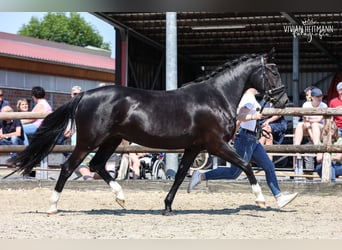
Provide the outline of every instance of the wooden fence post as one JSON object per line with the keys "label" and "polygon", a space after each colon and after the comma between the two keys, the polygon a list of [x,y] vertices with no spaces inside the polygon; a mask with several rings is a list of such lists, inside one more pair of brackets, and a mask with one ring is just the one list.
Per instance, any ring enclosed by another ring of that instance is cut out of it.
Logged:
{"label": "wooden fence post", "polygon": [[[323,154],[322,165],[322,173],[321,182],[330,182],[331,180],[331,153],[327,152],[324,152]],[[323,144],[326,145],[331,145],[331,141],[332,135],[331,131],[332,131],[331,127],[331,123],[332,117],[330,116],[325,116],[325,118],[324,127],[322,132],[323,138]]]}

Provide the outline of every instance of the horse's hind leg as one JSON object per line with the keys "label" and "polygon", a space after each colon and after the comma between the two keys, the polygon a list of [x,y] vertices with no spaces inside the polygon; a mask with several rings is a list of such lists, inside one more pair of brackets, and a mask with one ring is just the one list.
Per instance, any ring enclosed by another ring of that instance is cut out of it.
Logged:
{"label": "horse's hind leg", "polygon": [[103,179],[110,187],[113,192],[116,196],[116,202],[123,208],[124,208],[125,200],[124,194],[122,188],[114,179],[108,172],[105,167],[107,161],[114,152],[117,147],[121,142],[121,139],[117,138],[110,138],[105,141],[105,142],[101,144],[92,160],[91,160],[89,164],[93,170],[95,170]]}
{"label": "horse's hind leg", "polygon": [[266,207],[266,203],[261,189],[254,174],[252,167],[236,153],[236,151],[225,143],[220,147],[220,149],[214,152],[215,151],[210,151],[210,153],[222,158],[226,161],[227,161],[241,168],[245,173],[251,185],[253,194],[257,197],[255,201],[258,206],[263,208]]}
{"label": "horse's hind leg", "polygon": [[49,214],[54,214],[58,212],[57,205],[58,202],[62,191],[67,180],[89,152],[78,149],[76,145],[75,151],[74,150],[69,158],[62,164],[61,165],[61,171],[53,192],[50,199],[50,207],[47,212]]}
{"label": "horse's hind leg", "polygon": [[200,151],[201,150],[187,149],[184,152],[181,162],[180,162],[178,170],[175,177],[175,180],[171,188],[164,201],[165,205],[165,209],[163,213],[163,215],[171,215],[172,213],[172,209],[171,207],[177,191],[179,187],[183,181],[191,165]]}

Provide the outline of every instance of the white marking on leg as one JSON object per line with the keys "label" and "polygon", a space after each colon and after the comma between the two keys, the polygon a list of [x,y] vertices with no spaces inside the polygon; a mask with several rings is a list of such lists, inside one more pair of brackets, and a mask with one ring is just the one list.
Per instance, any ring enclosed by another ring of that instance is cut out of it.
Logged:
{"label": "white marking on leg", "polygon": [[110,181],[109,185],[113,193],[114,192],[116,196],[116,198],[117,198],[121,200],[125,200],[124,194],[121,186],[115,181]]}
{"label": "white marking on leg", "polygon": [[255,202],[260,206],[266,206],[265,199],[263,195],[260,187],[258,183],[253,185],[252,184],[252,189],[253,193],[256,197],[256,198]]}
{"label": "white marking on leg", "polygon": [[57,192],[58,191],[53,191],[53,192],[50,198],[50,207],[47,212],[47,213],[52,214],[56,213],[58,212],[57,208],[57,204],[59,200],[60,196],[61,193]]}

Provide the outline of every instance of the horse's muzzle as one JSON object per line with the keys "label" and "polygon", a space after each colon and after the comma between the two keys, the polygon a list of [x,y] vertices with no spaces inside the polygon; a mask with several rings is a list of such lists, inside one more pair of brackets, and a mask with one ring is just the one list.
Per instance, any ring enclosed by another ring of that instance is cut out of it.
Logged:
{"label": "horse's muzzle", "polygon": [[272,103],[274,108],[285,108],[288,103],[289,103],[289,99],[285,91],[285,89],[284,85],[280,86],[280,87],[267,91],[266,95],[269,97],[269,101]]}

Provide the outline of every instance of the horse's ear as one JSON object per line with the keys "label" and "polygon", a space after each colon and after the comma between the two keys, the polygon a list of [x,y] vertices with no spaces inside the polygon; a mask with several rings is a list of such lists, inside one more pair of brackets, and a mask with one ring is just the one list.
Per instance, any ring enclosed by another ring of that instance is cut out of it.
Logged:
{"label": "horse's ear", "polygon": [[265,57],[267,63],[271,63],[275,60],[274,59],[275,48],[273,47],[267,55],[266,58]]}

